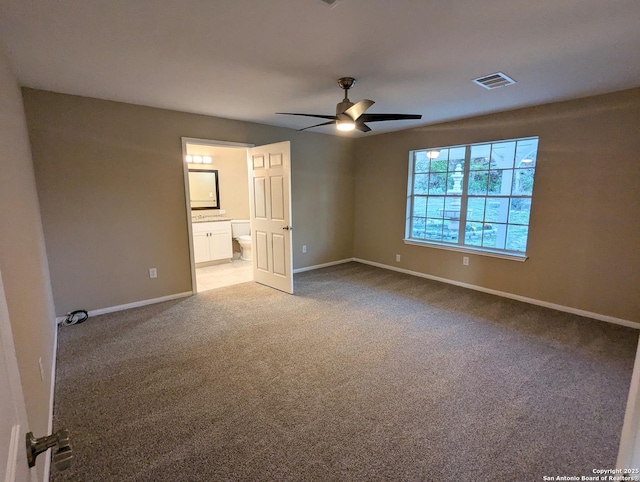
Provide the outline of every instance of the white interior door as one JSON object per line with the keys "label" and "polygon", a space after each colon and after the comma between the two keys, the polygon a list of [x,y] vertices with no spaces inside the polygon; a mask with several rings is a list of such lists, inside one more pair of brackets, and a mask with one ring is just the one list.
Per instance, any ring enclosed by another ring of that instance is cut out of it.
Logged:
{"label": "white interior door", "polygon": [[7,482],[25,482],[30,480],[30,472],[26,458],[25,440],[27,429],[26,413],[15,353],[9,317],[1,275],[0,273],[0,480]]}
{"label": "white interior door", "polygon": [[253,271],[255,281],[288,293],[293,293],[293,287],[291,233],[290,156],[290,141],[277,143],[248,149],[250,196],[250,211],[252,235]]}

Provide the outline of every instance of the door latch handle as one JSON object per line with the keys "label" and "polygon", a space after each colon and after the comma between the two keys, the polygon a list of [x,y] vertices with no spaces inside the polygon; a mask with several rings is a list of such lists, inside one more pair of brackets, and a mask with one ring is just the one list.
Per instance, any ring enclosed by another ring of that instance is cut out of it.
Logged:
{"label": "door latch handle", "polygon": [[74,456],[70,442],[69,433],[67,429],[62,429],[51,435],[39,438],[35,438],[32,432],[27,433],[26,438],[27,459],[29,467],[34,467],[36,463],[36,457],[50,448],[57,447],[52,458],[55,468],[61,471],[68,469]]}
{"label": "door latch handle", "polygon": [[293,228],[293,226],[285,226],[281,229],[286,230],[292,230]]}

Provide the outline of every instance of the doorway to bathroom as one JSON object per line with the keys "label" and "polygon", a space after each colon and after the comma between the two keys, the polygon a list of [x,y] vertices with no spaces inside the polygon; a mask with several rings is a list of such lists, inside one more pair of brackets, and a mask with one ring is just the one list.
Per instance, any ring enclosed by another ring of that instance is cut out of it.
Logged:
{"label": "doorway to bathroom", "polygon": [[185,186],[187,190],[187,210],[189,217],[189,231],[192,266],[192,285],[195,293],[254,280],[251,250],[250,205],[248,174],[247,149],[254,145],[201,139],[183,138],[182,142],[185,176]]}

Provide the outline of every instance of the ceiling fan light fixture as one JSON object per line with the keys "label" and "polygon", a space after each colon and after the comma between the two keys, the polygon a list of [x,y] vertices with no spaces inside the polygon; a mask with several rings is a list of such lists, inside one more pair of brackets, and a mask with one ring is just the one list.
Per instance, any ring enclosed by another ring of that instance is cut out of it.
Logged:
{"label": "ceiling fan light fixture", "polygon": [[426,152],[428,158],[433,160],[434,159],[438,158],[440,154],[440,150],[438,149],[431,149],[433,150],[428,150],[427,153]]}
{"label": "ceiling fan light fixture", "polygon": [[346,131],[351,131],[355,129],[355,122],[351,120],[338,120],[337,119],[336,124],[338,130],[348,132]]}

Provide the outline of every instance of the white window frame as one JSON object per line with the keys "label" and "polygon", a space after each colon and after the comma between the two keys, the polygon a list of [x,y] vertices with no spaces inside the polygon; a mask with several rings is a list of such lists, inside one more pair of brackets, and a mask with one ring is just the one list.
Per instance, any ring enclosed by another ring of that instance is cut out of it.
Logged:
{"label": "white window frame", "polygon": [[[533,190],[530,196],[517,196],[512,193],[508,196],[493,196],[488,192],[485,196],[469,195],[468,186],[471,169],[471,148],[474,146],[535,139],[539,142],[539,137],[535,136],[481,142],[470,144],[417,149],[409,151],[407,195],[404,244],[455,251],[499,258],[523,262],[528,258],[526,252],[513,251],[488,247],[465,245],[465,228],[467,221],[468,197],[482,197],[486,199],[492,197],[505,197],[510,203],[511,199],[524,198],[531,199],[533,204]],[[457,242],[452,242],[412,238],[414,201],[415,197],[414,190],[414,182],[416,153],[423,151],[463,148],[465,148],[465,155],[462,185],[462,192],[460,198],[461,204],[460,208],[459,233]],[[529,233],[527,233],[527,248],[528,244]],[[534,172],[534,188],[535,186],[535,170]]]}

